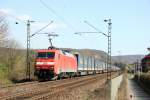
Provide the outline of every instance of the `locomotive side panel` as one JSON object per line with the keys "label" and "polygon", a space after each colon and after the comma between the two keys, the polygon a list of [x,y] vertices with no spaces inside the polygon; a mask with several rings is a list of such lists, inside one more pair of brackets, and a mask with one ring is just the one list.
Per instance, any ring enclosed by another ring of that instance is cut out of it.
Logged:
{"label": "locomotive side panel", "polygon": [[63,77],[69,75],[73,74],[71,73],[76,73],[77,71],[77,62],[75,57],[74,56],[74,55],[60,51],[59,50],[57,61],[56,59],[57,66],[55,66],[55,71],[58,76]]}

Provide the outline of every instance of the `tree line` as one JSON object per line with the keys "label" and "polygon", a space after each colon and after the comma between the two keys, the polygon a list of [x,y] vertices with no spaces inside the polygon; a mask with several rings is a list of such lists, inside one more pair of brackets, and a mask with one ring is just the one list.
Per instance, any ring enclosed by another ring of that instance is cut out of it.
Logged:
{"label": "tree line", "polygon": [[4,13],[0,13],[0,73],[1,71],[0,77],[0,81],[3,82],[5,82],[2,80],[9,80],[11,81],[19,79],[21,76],[21,78],[25,77],[25,71],[26,61],[25,52],[21,47],[17,41],[13,38],[10,38],[11,34],[9,28],[9,24],[8,24],[6,15]]}

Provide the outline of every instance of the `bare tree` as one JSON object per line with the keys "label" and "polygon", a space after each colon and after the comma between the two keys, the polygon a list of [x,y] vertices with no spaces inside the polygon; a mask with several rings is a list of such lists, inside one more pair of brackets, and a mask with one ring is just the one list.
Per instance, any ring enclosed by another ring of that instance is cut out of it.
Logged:
{"label": "bare tree", "polygon": [[0,65],[6,69],[8,70],[6,71],[5,71],[1,69],[0,70],[1,70],[6,74],[8,73],[7,79],[13,80],[14,78],[19,77],[23,74],[24,70],[25,67],[22,65],[25,65],[25,58],[26,58],[24,54],[21,49],[18,48],[20,48],[20,44],[18,44],[18,42],[14,39],[12,39],[10,38],[8,32],[9,34],[9,29],[7,21],[5,14],[4,14],[0,12]]}
{"label": "bare tree", "polygon": [[0,51],[0,63],[2,64],[6,63],[5,52],[6,52],[4,48],[1,47],[6,47],[7,42],[6,44],[7,40],[8,42],[7,36],[8,38],[8,23],[6,21],[6,17],[4,13],[0,12],[0,48],[1,46]]}
{"label": "bare tree", "polygon": [[0,14],[0,47],[4,47],[7,45],[5,44],[8,39],[7,40],[8,32],[8,23],[6,22],[6,18],[5,14],[1,13]]}
{"label": "bare tree", "polygon": [[23,64],[22,66],[24,59],[23,61],[24,55],[22,54],[22,50],[19,49],[20,46],[16,40],[12,39],[10,39],[7,44],[8,50],[7,55],[8,53],[8,63],[9,67],[8,65],[9,69],[8,67],[9,71],[9,77],[11,80],[15,80],[21,75],[20,72],[21,70],[21,73],[23,69],[24,71],[23,66]]}

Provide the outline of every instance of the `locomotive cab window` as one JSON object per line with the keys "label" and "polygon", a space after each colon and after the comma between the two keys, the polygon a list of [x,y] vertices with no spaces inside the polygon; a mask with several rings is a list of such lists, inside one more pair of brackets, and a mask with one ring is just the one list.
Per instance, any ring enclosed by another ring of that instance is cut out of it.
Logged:
{"label": "locomotive cab window", "polygon": [[39,52],[37,56],[37,58],[54,58],[55,57],[55,53],[53,52]]}
{"label": "locomotive cab window", "polygon": [[37,58],[46,58],[46,52],[38,52]]}
{"label": "locomotive cab window", "polygon": [[55,54],[54,52],[47,52],[47,58],[54,58]]}

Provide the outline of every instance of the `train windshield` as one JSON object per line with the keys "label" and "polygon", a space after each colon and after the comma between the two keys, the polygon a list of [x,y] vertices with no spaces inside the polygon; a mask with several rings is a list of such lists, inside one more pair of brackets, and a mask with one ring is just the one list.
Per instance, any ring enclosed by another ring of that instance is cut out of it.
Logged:
{"label": "train windshield", "polygon": [[47,58],[54,58],[55,54],[54,52],[47,52]]}
{"label": "train windshield", "polygon": [[55,53],[53,52],[38,52],[37,58],[51,58],[51,59],[55,57]]}

